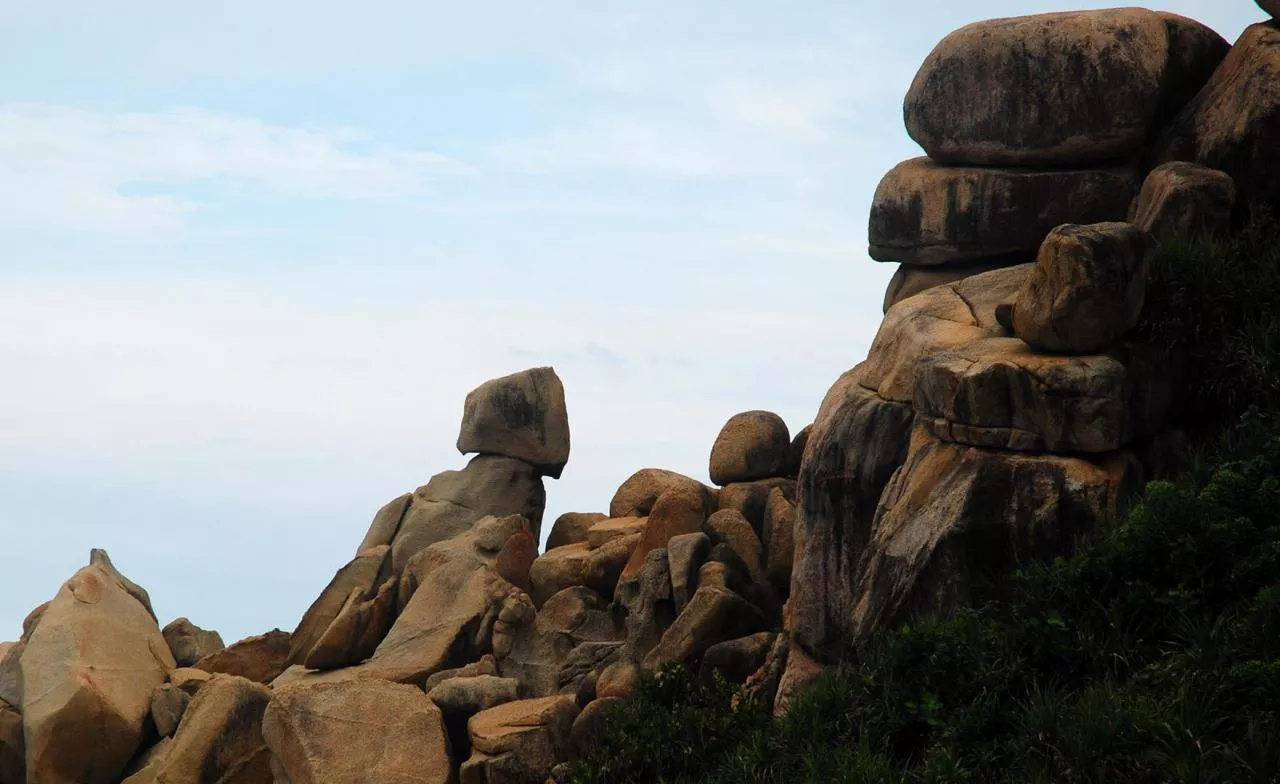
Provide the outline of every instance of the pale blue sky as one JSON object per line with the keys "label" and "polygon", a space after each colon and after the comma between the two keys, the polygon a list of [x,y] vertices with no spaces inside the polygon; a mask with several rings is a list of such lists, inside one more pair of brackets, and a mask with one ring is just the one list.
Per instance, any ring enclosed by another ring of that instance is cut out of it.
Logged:
{"label": "pale blue sky", "polygon": [[[710,445],[727,416],[752,407],[779,411],[794,431],[808,422],[831,381],[866,354],[891,268],[865,257],[868,201],[882,173],[919,151],[902,130],[901,99],[920,61],[946,32],[977,19],[1108,4],[1001,0],[896,4],[833,2],[491,2],[472,8],[434,2],[221,2],[18,0],[0,5],[0,516],[6,551],[0,600],[0,640],[18,636],[21,619],[100,547],[150,592],[162,623],[182,614],[232,640],[278,626],[288,630],[353,549],[380,504],[465,461],[453,448],[465,392],[488,377],[551,363],[566,384],[574,449],[562,481],[549,480],[546,530],[559,512],[604,510],[619,482],[641,466],[669,467],[705,480]],[[1247,0],[1172,1],[1156,7],[1195,16],[1231,40],[1263,14]]]}

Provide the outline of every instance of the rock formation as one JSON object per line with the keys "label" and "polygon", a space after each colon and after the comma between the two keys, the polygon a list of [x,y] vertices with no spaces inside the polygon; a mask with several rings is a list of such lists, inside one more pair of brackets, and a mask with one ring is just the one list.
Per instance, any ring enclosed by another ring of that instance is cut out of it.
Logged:
{"label": "rock formation", "polygon": [[875,631],[1000,591],[1000,577],[1020,563],[1067,554],[1160,466],[1153,444],[1177,441],[1167,421],[1177,370],[1161,350],[1134,335],[1144,304],[1151,238],[1169,231],[1223,233],[1249,204],[1276,205],[1280,170],[1277,23],[1255,24],[1234,47],[1192,20],[1137,8],[993,20],[948,35],[925,61],[904,102],[907,130],[928,154],[893,167],[876,190],[869,220],[870,255],[900,265],[885,295],[885,315],[867,357],[835,381],[809,424],[793,435],[780,416],[756,409],[731,416],[709,449],[708,484],[668,470],[644,467],[622,481],[604,511],[561,514],[538,552],[548,477],[559,478],[570,458],[565,390],[552,368],[537,368],[486,382],[467,395],[456,447],[471,460],[386,503],[291,633],[275,630],[230,644],[182,617],[159,628],[147,592],[121,575],[102,550],[25,620],[20,640],[0,645],[0,784],[359,782],[543,782],[641,677],[675,661],[722,674],[784,710],[797,690]]}

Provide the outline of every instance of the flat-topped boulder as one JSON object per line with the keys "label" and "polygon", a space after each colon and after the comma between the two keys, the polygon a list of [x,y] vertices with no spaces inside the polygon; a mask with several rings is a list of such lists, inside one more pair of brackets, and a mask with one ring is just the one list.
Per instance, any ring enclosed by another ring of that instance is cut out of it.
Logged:
{"label": "flat-topped boulder", "polygon": [[1135,8],[1118,8],[991,19],[967,25],[946,36],[927,57],[911,85],[903,107],[908,132],[933,159],[943,163],[1000,166],[1068,166],[1129,157],[1139,152],[1157,121],[1172,114],[1203,85],[1227,51],[1228,44],[1209,28],[1183,17]]}
{"label": "flat-topped boulder", "polygon": [[467,395],[457,448],[461,452],[504,456],[522,460],[535,466],[543,475],[559,478],[569,458],[570,436],[563,384],[551,367],[541,367],[487,381]]}
{"label": "flat-topped boulder", "polygon": [[985,261],[1003,266],[1030,260],[1049,231],[1060,224],[1124,220],[1139,183],[1136,170],[1128,166],[1101,165],[1076,169],[993,168],[972,166],[945,166],[925,156],[900,163],[885,175],[874,193],[869,222],[869,256],[878,261],[895,261],[924,267]]}
{"label": "flat-topped boulder", "polygon": [[572,696],[560,695],[508,703],[478,713],[468,721],[468,730],[473,749],[472,756],[461,766],[460,784],[487,784],[498,781],[522,782],[545,781],[554,766],[568,756],[571,727],[580,710]]}

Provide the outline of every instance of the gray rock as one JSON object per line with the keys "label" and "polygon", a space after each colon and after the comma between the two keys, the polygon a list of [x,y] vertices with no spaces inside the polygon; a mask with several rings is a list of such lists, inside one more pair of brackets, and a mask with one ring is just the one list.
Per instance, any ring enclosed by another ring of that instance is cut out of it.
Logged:
{"label": "gray rock", "polygon": [[554,523],[545,546],[548,551],[555,548],[586,541],[587,537],[587,532],[594,524],[609,519],[607,515],[599,513],[582,513],[570,512],[561,515]]}
{"label": "gray rock", "polygon": [[532,464],[544,475],[559,478],[569,458],[570,436],[563,385],[551,367],[541,367],[487,381],[467,395],[457,448],[460,452],[507,456]]}
{"label": "gray rock", "polygon": [[676,614],[683,610],[697,587],[699,569],[706,560],[710,552],[711,544],[707,534],[700,532],[674,536],[668,543],[667,554],[674,607]]}

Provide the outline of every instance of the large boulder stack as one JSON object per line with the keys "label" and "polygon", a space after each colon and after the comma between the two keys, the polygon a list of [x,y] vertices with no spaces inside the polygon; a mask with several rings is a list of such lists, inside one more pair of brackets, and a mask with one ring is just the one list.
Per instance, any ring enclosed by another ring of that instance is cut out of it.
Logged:
{"label": "large boulder stack", "polygon": [[1215,32],[1185,17],[1135,8],[1048,14],[982,21],[964,27],[945,37],[931,52],[912,83],[903,105],[907,130],[928,155],[902,163],[886,175],[875,192],[870,220],[870,253],[875,260],[901,263],[885,297],[885,309],[920,291],[997,268],[1031,261],[1048,231],[1064,223],[1088,224],[1124,220],[1141,178],[1139,163],[1148,140],[1198,92],[1229,48]]}

